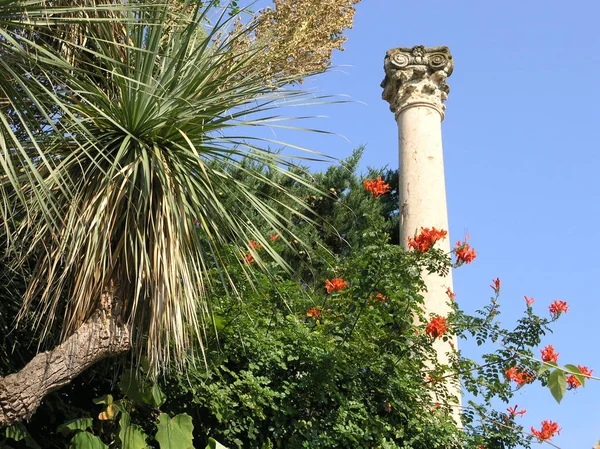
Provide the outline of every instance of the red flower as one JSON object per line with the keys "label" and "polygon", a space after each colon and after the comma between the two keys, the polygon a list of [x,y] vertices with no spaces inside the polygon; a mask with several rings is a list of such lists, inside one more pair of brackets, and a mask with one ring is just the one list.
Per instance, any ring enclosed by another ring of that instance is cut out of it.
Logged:
{"label": "red flower", "polygon": [[[573,389],[578,387],[582,385],[578,378],[574,375],[568,375],[566,379],[568,386],[569,389]],[[578,365],[577,367],[583,375],[587,377],[591,376],[593,371],[588,368],[584,366]]]}
{"label": "red flower", "polygon": [[497,278],[493,280],[493,284],[490,285],[490,286],[494,291],[497,295],[498,294],[500,290],[500,286],[501,282],[499,278]]}
{"label": "red flower", "polygon": [[199,220],[194,218],[193,223],[196,228],[200,228],[201,224]]}
{"label": "red flower", "polygon": [[343,289],[347,287],[347,283],[341,278],[335,278],[331,280],[326,279],[325,284],[327,292],[327,293],[331,293],[333,291],[338,291]]}
{"label": "red flower", "polygon": [[316,319],[320,318],[321,314],[321,313],[316,307],[312,307],[307,313],[306,315],[309,317],[312,317]]}
{"label": "red flower", "polygon": [[515,417],[519,415],[524,415],[527,411],[525,410],[517,411],[518,407],[518,405],[516,405],[513,407],[506,408],[509,413],[510,417]]}
{"label": "red flower", "polygon": [[409,247],[423,253],[430,249],[437,241],[446,238],[448,232],[444,230],[438,230],[434,227],[430,228],[421,228],[421,233],[413,238],[414,237],[408,237],[408,243]]}
{"label": "red flower", "polygon": [[446,291],[446,293],[448,296],[450,300],[454,301],[456,294],[448,287]]}
{"label": "red flower", "polygon": [[526,296],[524,296],[527,306],[527,307],[531,307],[531,306],[534,302],[535,301],[533,297],[530,298]]}
{"label": "red flower", "polygon": [[545,347],[545,348],[541,350],[542,360],[545,362],[557,362],[558,360],[559,353],[555,353],[553,346],[554,345],[549,345]]}
{"label": "red flower", "polygon": [[568,312],[569,307],[568,306],[566,301],[564,301],[554,300],[552,304],[549,306],[549,310],[553,317],[554,318],[558,318],[562,312]]}
{"label": "red flower", "polygon": [[255,260],[252,254],[247,254],[244,259],[244,262],[247,264],[251,264],[255,262]]}
{"label": "red flower", "polygon": [[261,250],[263,248],[260,244],[253,240],[250,240],[249,242],[249,246],[253,249],[257,250]]}
{"label": "red flower", "polygon": [[426,334],[434,338],[434,339],[443,335],[447,331],[448,327],[445,317],[439,316],[432,318],[426,328]]}
{"label": "red flower", "polygon": [[[370,296],[369,297],[370,300],[376,300],[374,301],[379,302],[383,303],[387,301],[387,297],[386,297],[381,293],[377,293],[376,297]],[[371,302],[370,304],[369,302],[369,306],[372,306]]]}
{"label": "red flower", "polygon": [[534,374],[528,371],[518,371],[516,367],[512,367],[507,369],[505,373],[509,380],[515,381],[519,386],[532,382],[534,379]]}
{"label": "red flower", "polygon": [[470,245],[467,241],[470,235],[466,235],[464,242],[457,241],[454,251],[456,256],[456,265],[461,265],[464,263],[470,264],[476,257],[476,253],[474,249]]}
{"label": "red flower", "polygon": [[280,234],[270,234],[269,237],[271,241],[275,241],[280,238]]}
{"label": "red flower", "polygon": [[543,420],[541,430],[539,431],[531,427],[531,433],[535,436],[541,441],[549,440],[556,434],[560,434],[561,429],[559,428],[557,423],[551,422],[553,421]]}
{"label": "red flower", "polygon": [[384,182],[380,176],[375,180],[364,180],[364,187],[367,191],[372,193],[374,197],[378,197],[390,191],[390,185]]}

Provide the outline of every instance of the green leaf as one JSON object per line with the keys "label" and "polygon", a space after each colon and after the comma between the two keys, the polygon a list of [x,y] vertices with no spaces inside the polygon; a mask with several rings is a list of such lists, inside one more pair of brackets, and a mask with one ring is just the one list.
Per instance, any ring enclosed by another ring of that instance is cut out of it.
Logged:
{"label": "green leaf", "polygon": [[119,423],[120,425],[119,438],[122,444],[121,449],[144,449],[148,447],[146,441],[148,437],[140,426],[131,423],[131,419],[130,414],[122,411]]}
{"label": "green leaf", "polygon": [[65,437],[72,433],[76,431],[84,431],[92,427],[93,423],[93,419],[88,417],[86,418],[81,418],[66,422],[57,427],[57,432]]}
{"label": "green leaf", "polygon": [[544,372],[549,371],[551,367],[547,364],[543,362],[537,370],[537,376],[541,376]]}
{"label": "green leaf", "polygon": [[560,403],[566,392],[566,378],[563,371],[557,369],[550,374],[548,382],[548,386],[554,398]]}
{"label": "green leaf", "polygon": [[86,431],[82,431],[75,434],[71,441],[69,449],[109,449],[109,447],[102,442],[100,438]]}
{"label": "green leaf", "polygon": [[206,447],[206,449],[228,449],[227,447],[221,444],[212,438],[210,438],[209,437],[208,444]]}
{"label": "green leaf", "polygon": [[156,408],[160,407],[166,400],[166,397],[158,385],[156,383],[152,386],[151,390],[151,394],[153,399],[153,403]]}
{"label": "green leaf", "polygon": [[93,399],[93,402],[96,404],[104,404],[109,405],[113,403],[113,396],[109,394],[105,395],[104,395],[98,398]]}
{"label": "green leaf", "polygon": [[5,429],[5,436],[16,441],[24,441],[26,446],[26,447],[34,449],[42,449],[37,443],[31,436],[23,424],[19,422]]}
{"label": "green leaf", "polygon": [[192,418],[186,414],[179,414],[171,419],[166,413],[161,413],[158,418],[157,427],[158,429],[155,438],[159,444],[161,449],[193,449],[193,429]]}
{"label": "green leaf", "polygon": [[154,401],[152,391],[144,382],[133,370],[129,369],[122,374],[120,381],[119,386],[124,395],[126,396],[136,403],[154,406]]}
{"label": "green leaf", "polygon": [[574,375],[581,384],[581,386],[585,386],[585,382],[586,376],[583,375],[581,371],[577,366],[570,364],[566,364],[564,367],[569,373]]}

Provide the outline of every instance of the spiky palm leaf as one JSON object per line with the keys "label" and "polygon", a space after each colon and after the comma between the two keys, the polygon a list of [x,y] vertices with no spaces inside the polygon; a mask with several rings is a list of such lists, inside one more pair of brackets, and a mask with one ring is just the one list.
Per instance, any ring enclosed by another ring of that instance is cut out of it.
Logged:
{"label": "spiky palm leaf", "polygon": [[[183,360],[192,337],[200,337],[210,287],[209,268],[218,267],[227,279],[223,248],[232,245],[247,253],[250,238],[266,244],[261,229],[269,228],[285,235],[285,218],[222,166],[237,166],[242,156],[250,156],[300,183],[307,182],[286,169],[288,160],[258,147],[263,141],[237,135],[247,126],[275,126],[279,119],[268,114],[283,103],[304,100],[303,93],[284,88],[291,79],[269,80],[252,64],[261,53],[261,46],[236,46],[236,39],[244,39],[252,30],[237,26],[229,35],[226,20],[207,31],[205,18],[210,9],[189,12],[156,5],[136,6],[130,21],[123,21],[121,38],[115,38],[113,25],[100,21],[89,24],[86,45],[69,44],[89,56],[77,66],[51,70],[46,75],[58,100],[59,113],[49,120],[53,128],[40,139],[31,134],[23,147],[37,146],[37,152],[15,162],[14,144],[5,153],[6,167],[18,167],[11,176],[12,194],[6,197],[19,196],[23,219],[18,229],[7,234],[10,239],[26,243],[21,261],[32,258],[36,263],[25,298],[25,310],[35,310],[39,326],[47,333],[57,321],[68,336],[96,309],[103,290],[116,285],[122,316],[132,324],[138,355],[147,354],[155,372],[171,358]],[[248,172],[259,184],[272,182],[260,172]],[[248,217],[245,204],[253,205],[256,217]],[[265,244],[268,255],[284,264]],[[300,199],[292,198],[301,211],[305,206]],[[226,197],[237,201],[221,202]]]}

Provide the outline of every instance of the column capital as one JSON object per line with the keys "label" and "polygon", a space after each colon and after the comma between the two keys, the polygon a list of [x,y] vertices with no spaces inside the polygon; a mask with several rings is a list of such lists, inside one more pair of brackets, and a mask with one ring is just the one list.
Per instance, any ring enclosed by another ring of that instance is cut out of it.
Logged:
{"label": "column capital", "polygon": [[404,110],[413,106],[428,106],[437,110],[443,120],[445,108],[444,102],[448,97],[449,87],[446,83],[446,78],[450,76],[453,70],[454,63],[448,48],[444,46],[426,47],[419,45],[411,48],[405,47],[395,48],[387,51],[384,62],[385,77],[381,85],[383,91],[382,98],[390,103],[390,110],[395,113],[396,117]]}

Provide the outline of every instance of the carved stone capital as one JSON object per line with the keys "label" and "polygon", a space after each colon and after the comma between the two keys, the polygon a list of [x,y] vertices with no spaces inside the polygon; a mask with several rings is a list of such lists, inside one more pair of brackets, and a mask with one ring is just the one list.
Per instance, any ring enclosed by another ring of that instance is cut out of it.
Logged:
{"label": "carved stone capital", "polygon": [[444,46],[430,47],[416,46],[411,48],[400,47],[387,51],[384,62],[385,77],[381,85],[383,92],[382,97],[390,103],[390,108],[397,116],[405,109],[414,106],[428,106],[438,110],[443,120],[445,108],[444,102],[448,97],[449,87],[446,83],[446,78],[450,76],[453,70],[453,60],[448,48]]}

